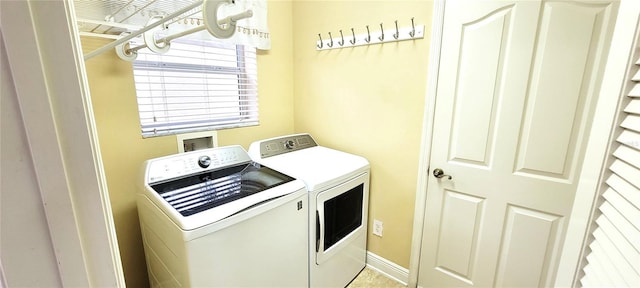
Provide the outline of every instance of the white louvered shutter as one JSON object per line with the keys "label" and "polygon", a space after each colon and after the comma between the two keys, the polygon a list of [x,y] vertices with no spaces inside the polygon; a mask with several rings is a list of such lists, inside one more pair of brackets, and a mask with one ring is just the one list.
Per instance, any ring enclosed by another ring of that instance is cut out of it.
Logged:
{"label": "white louvered shutter", "polygon": [[587,257],[587,264],[583,270],[584,274],[580,282],[583,287],[640,287],[640,69],[640,58],[632,69],[635,73],[628,85],[633,86],[627,97],[623,102],[624,109],[621,118],[620,133],[612,147],[613,151],[611,155],[613,162],[609,169],[610,175],[606,180],[606,185],[598,203],[600,203],[595,220],[595,229],[592,235],[593,242],[588,246],[591,250]]}

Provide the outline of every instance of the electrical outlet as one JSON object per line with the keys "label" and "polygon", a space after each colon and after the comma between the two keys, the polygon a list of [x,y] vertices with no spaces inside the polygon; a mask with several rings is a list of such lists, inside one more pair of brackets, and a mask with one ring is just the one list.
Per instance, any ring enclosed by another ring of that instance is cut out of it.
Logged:
{"label": "electrical outlet", "polygon": [[383,222],[379,220],[374,219],[373,224],[373,234],[378,236],[381,237],[382,237],[383,233]]}

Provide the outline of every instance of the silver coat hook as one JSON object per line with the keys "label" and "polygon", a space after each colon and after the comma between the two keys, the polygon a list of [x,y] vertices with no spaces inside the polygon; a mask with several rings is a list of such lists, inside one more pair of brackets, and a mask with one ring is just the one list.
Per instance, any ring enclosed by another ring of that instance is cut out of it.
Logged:
{"label": "silver coat hook", "polygon": [[317,48],[321,49],[323,46],[323,41],[321,37],[321,36],[320,32],[318,35],[320,40],[320,44],[317,45]]}
{"label": "silver coat hook", "polygon": [[330,39],[330,43],[327,44],[328,47],[333,47],[333,39],[331,33],[332,32],[328,32]]}
{"label": "silver coat hook", "polygon": [[393,34],[394,39],[398,39],[399,35],[398,24],[397,25],[397,20],[395,20],[395,23],[396,33]]}
{"label": "silver coat hook", "polygon": [[369,27],[370,26],[366,25],[367,32],[367,36],[364,40],[368,43],[370,42],[371,38],[370,34]]}
{"label": "silver coat hook", "polygon": [[353,39],[351,40],[350,41],[351,44],[354,45],[355,45],[356,41],[354,30],[355,29],[351,28],[352,34]]}
{"label": "silver coat hook", "polygon": [[339,45],[342,46],[345,44],[344,38],[342,30],[340,30],[341,37],[341,41],[338,42]]}
{"label": "silver coat hook", "polygon": [[411,18],[412,27],[412,31],[410,32],[409,33],[410,36],[413,37],[415,36],[415,30],[414,21],[414,17]]}
{"label": "silver coat hook", "polygon": [[384,34],[383,23],[380,23],[381,31],[381,36],[377,38],[381,41],[384,41]]}

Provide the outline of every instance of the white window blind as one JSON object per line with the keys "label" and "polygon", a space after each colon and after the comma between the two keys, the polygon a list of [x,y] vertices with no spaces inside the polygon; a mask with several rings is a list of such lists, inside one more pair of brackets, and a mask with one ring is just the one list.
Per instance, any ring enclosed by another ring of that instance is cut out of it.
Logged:
{"label": "white window blind", "polygon": [[592,235],[593,240],[589,246],[591,251],[587,257],[587,265],[583,268],[584,275],[579,282],[585,287],[640,287],[640,69],[640,59],[632,70],[637,70],[630,81],[632,88],[625,102],[620,128],[621,132],[617,138],[612,155],[613,164],[609,167],[610,175],[606,181],[605,189],[600,198],[600,204],[595,222],[596,227]]}
{"label": "white window blind", "polygon": [[142,133],[143,137],[159,136],[179,133],[258,125],[257,68],[255,48],[218,42],[189,39],[177,39],[172,41],[169,51],[164,54],[157,54],[145,49],[139,50],[137,59],[133,62],[135,83]]}

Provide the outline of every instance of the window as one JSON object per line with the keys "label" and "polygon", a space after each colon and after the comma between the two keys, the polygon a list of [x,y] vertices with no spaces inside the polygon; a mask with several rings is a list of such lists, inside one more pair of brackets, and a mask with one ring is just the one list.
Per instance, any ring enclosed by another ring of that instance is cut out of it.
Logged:
{"label": "window", "polygon": [[171,42],[171,47],[166,54],[157,54],[146,49],[138,50],[138,57],[133,63],[134,75],[142,133],[143,137],[150,137],[189,132],[258,125],[257,78],[257,69],[255,48],[218,42],[189,39],[176,39]]}

